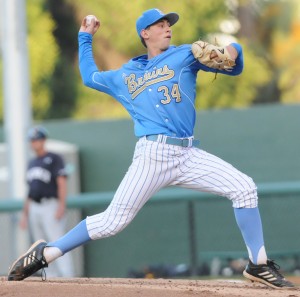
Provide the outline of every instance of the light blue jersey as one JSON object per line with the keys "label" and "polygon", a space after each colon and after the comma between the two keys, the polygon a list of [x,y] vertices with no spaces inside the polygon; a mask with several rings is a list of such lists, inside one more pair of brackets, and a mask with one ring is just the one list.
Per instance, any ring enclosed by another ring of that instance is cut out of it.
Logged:
{"label": "light blue jersey", "polygon": [[236,65],[231,72],[225,71],[218,71],[202,64],[195,59],[192,53],[190,44],[178,46],[171,46],[163,53],[147,61],[147,55],[142,55],[134,58],[117,70],[105,71],[99,71],[93,59],[92,46],[92,35],[87,33],[79,32],[79,65],[82,78],[85,85],[92,88],[110,95],[120,102],[128,111],[134,122],[136,136],[141,137],[146,135],[159,134],[181,138],[193,136],[193,132],[196,118],[195,102],[196,92],[196,79],[199,70],[222,73],[229,75],[237,75],[241,73],[243,68],[243,62],[242,49],[239,44],[232,44],[238,52],[238,56],[236,60]]}

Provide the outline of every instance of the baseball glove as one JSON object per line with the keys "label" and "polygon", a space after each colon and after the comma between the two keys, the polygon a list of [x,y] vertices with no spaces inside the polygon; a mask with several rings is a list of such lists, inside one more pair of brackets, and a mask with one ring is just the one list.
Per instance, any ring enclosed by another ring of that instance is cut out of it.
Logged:
{"label": "baseball glove", "polygon": [[195,42],[192,45],[192,52],[194,56],[199,62],[208,67],[221,70],[231,71],[235,65],[235,61],[231,58],[229,53],[226,47],[220,47],[200,40]]}

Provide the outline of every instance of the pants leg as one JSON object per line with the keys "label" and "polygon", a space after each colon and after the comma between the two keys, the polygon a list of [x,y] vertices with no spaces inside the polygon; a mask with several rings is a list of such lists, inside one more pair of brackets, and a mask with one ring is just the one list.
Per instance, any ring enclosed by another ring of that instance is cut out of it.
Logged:
{"label": "pants leg", "polygon": [[29,224],[29,229],[31,239],[33,242],[40,239],[45,239],[45,235],[43,231],[43,226],[42,219],[43,215],[41,205],[35,202],[31,201],[29,205],[29,218],[28,216]]}
{"label": "pants leg", "polygon": [[176,176],[177,170],[173,170],[178,164],[175,150],[173,151],[159,143],[141,139],[137,143],[132,163],[116,192],[109,206],[104,212],[87,218],[87,227],[89,235],[92,239],[98,239],[111,236],[116,234],[125,228],[133,219],[139,211],[148,200],[152,196],[160,189],[170,184]]}
{"label": "pants leg", "polygon": [[[58,207],[58,201],[55,199],[48,199],[39,204],[32,202],[32,205],[30,209],[30,214],[32,230],[35,240],[41,239],[45,239],[47,242],[51,242],[63,236],[65,232],[65,226],[66,218],[59,220],[55,219],[55,214]],[[47,268],[46,269],[47,277],[70,277],[74,276],[74,272],[72,259],[70,254],[66,254],[65,256],[58,259]]]}
{"label": "pants leg", "polygon": [[234,208],[252,208],[257,207],[257,190],[256,186],[251,178],[238,170],[230,164],[219,158],[202,150],[193,147],[184,151],[180,157],[180,173],[172,185],[193,189],[204,192],[207,192],[226,197],[231,200]]}
{"label": "pants leg", "polygon": [[197,148],[186,149],[180,158],[180,174],[174,183],[179,186],[212,193],[226,197],[231,200],[233,205],[236,219],[248,251],[250,260],[256,263],[266,263],[267,257],[264,245],[263,232],[262,225],[257,204],[258,204],[257,189],[252,179],[235,168],[230,164],[215,156]]}

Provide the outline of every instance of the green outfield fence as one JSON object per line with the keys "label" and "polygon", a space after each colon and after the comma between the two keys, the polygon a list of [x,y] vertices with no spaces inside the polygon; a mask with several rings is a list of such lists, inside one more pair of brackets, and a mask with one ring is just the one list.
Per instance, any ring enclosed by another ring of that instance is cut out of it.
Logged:
{"label": "green outfield fence", "polygon": [[[209,194],[174,187],[161,190],[143,208],[132,223],[122,232],[114,237],[89,243],[85,248],[85,260],[84,275],[92,277],[126,277],[130,271],[143,269],[147,266],[160,264],[173,265],[184,263],[189,267],[192,274],[197,274],[201,265],[216,258],[223,259],[233,259],[247,256],[244,244],[235,222],[231,204],[227,199]],[[269,256],[281,259],[292,258],[296,270],[299,263],[300,249],[299,213],[300,207],[300,181],[258,184],[259,203],[264,229],[266,246]],[[93,192],[67,197],[67,208],[81,210],[83,218],[104,210],[112,199],[114,192]],[[0,200],[0,213],[14,213],[21,210],[23,202],[16,199]]]}
{"label": "green outfield fence", "polygon": [[[163,189],[151,198],[148,203],[172,202],[177,201],[184,201],[189,202],[214,198],[219,198],[218,196],[206,193],[183,189],[176,187],[171,187]],[[82,209],[97,206],[105,206],[109,204],[114,194],[113,190],[112,191],[102,192],[82,193],[78,195],[68,197],[67,202],[68,208]],[[259,198],[264,198],[271,197],[274,195],[284,196],[293,194],[298,195],[300,204],[300,181],[293,181],[291,182],[286,182],[264,183],[257,185]],[[0,212],[7,212],[20,211],[23,206],[23,201],[11,198],[9,199],[0,199]]]}

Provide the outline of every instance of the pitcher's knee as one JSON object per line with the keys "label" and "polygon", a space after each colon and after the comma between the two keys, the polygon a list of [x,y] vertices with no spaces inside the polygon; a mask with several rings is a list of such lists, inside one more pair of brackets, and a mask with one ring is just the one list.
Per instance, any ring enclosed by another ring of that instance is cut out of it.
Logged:
{"label": "pitcher's knee", "polygon": [[240,192],[239,196],[236,198],[231,200],[233,204],[232,204],[234,208],[253,208],[257,207],[258,203],[258,199],[257,192],[247,191],[242,191],[244,192]]}
{"label": "pitcher's knee", "polygon": [[234,209],[235,208],[253,208],[257,207],[258,201],[257,188],[255,184],[252,179],[248,177],[247,179],[247,183],[242,184],[242,186],[231,194],[230,200],[232,201]]}

